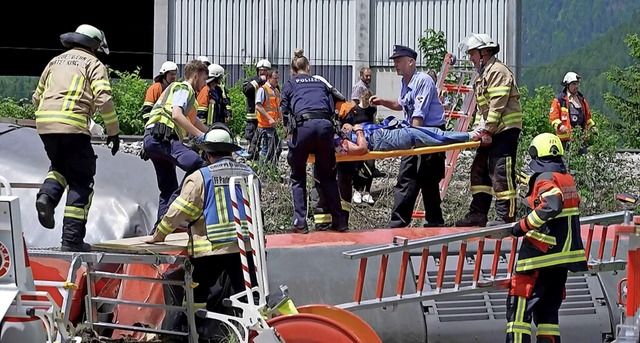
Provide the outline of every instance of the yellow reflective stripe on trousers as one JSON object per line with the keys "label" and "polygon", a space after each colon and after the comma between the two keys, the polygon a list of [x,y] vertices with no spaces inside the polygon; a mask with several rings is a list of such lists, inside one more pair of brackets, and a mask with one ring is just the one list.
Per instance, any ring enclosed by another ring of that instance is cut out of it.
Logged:
{"label": "yellow reflective stripe on trousers", "polygon": [[65,177],[56,171],[49,171],[45,178],[45,180],[48,179],[52,179],[59,183],[63,188],[66,188],[67,186],[67,182]]}
{"label": "yellow reflective stripe on trousers", "polygon": [[62,111],[72,111],[75,105],[75,101],[79,98],[83,88],[84,84],[84,77],[79,75],[74,75],[72,79],[71,86],[64,98],[63,102]]}
{"label": "yellow reflective stripe on trousers", "polygon": [[101,91],[107,91],[111,92],[112,88],[111,90],[110,82],[106,80],[97,80],[93,82],[92,81],[91,88],[94,95]]}
{"label": "yellow reflective stripe on trousers", "polygon": [[198,217],[202,214],[202,210],[198,208],[181,197],[179,195],[173,202],[170,207],[173,207],[194,219]]}
{"label": "yellow reflective stripe on trousers", "polygon": [[345,211],[350,212],[351,210],[351,203],[343,200],[341,200],[341,209]]}
{"label": "yellow reflective stripe on trousers", "polygon": [[471,194],[473,195],[481,193],[485,193],[488,194],[493,195],[493,189],[491,186],[477,185],[473,185],[469,188],[471,189]]}
{"label": "yellow reflective stripe on trousers", "polygon": [[510,93],[510,86],[500,86],[498,87],[492,87],[487,89],[487,92],[490,98],[499,97],[507,95]]}
{"label": "yellow reflective stripe on trousers", "polygon": [[526,271],[557,265],[585,261],[585,251],[581,248],[580,250],[570,251],[544,255],[520,260],[517,261],[516,271]]}
{"label": "yellow reflective stripe on trousers", "polygon": [[513,343],[523,343],[523,335],[531,336],[531,324],[524,321],[524,317],[526,306],[527,299],[523,297],[515,297],[516,305],[515,317],[513,322],[507,323],[507,333],[513,333]]}
{"label": "yellow reflective stripe on trousers", "polygon": [[554,336],[560,336],[559,324],[547,324],[539,323],[541,324],[537,324],[537,328],[536,333],[537,336],[545,335]]}
{"label": "yellow reflective stripe on trousers", "polygon": [[318,224],[332,223],[332,215],[330,214],[314,214],[314,222]]}
{"label": "yellow reflective stripe on trousers", "polygon": [[39,123],[51,122],[62,123],[71,125],[86,129],[88,129],[88,119],[85,115],[79,114],[74,113],[70,111],[42,111],[38,110],[40,111],[36,111],[36,122]]}
{"label": "yellow reflective stripe on trousers", "polygon": [[64,213],[64,217],[77,219],[80,220],[86,220],[86,212],[84,208],[72,206],[65,206]]}
{"label": "yellow reflective stripe on trousers", "polygon": [[[495,193],[497,201],[498,200],[505,200],[516,199],[517,197],[517,191],[515,190],[506,190],[508,191],[503,191]],[[510,181],[507,182],[510,183]]]}

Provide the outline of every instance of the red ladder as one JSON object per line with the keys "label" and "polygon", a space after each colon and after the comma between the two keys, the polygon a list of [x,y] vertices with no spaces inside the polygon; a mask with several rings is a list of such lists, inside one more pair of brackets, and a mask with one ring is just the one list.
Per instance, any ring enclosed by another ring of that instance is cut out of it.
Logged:
{"label": "red ladder", "polygon": [[[445,95],[448,99],[450,104],[445,109],[446,126],[449,128],[453,125],[455,131],[462,132],[466,132],[476,109],[476,99],[473,88],[473,83],[478,76],[469,60],[459,60],[454,55],[447,53],[442,64],[441,70],[438,76],[437,87],[442,102]],[[460,150],[446,151],[445,176],[439,186],[441,199],[445,198],[446,192],[454,171]],[[422,202],[420,193],[412,217],[416,219],[424,218],[424,211],[418,210]]]}

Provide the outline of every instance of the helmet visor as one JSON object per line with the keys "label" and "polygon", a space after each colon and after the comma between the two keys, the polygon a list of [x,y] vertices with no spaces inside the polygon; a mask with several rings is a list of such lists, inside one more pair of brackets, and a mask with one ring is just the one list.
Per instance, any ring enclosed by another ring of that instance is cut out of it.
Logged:
{"label": "helmet visor", "polygon": [[100,46],[98,50],[106,54],[107,55],[109,55],[110,49],[109,51],[108,44],[106,38],[106,37],[103,31],[101,31],[102,38],[100,42]]}

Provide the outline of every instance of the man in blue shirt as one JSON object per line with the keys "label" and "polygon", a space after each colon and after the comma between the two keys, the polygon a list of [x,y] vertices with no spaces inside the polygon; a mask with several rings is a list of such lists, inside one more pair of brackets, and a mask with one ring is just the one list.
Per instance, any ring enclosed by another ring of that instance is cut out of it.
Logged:
{"label": "man in blue shirt", "polygon": [[[440,204],[439,183],[444,177],[445,165],[445,157],[444,153],[433,154],[402,157],[398,178],[395,188],[395,199],[389,226],[393,228],[408,226],[411,222],[414,205],[418,195],[418,191],[422,190],[425,212],[425,227],[445,226]],[[397,100],[384,99],[374,96],[370,99],[371,104],[383,106],[396,111],[403,111],[405,119],[413,126],[436,127],[444,130],[444,110],[439,100],[436,87],[431,77],[424,73],[417,71],[416,64],[417,52],[407,46],[395,45],[393,54],[390,58],[394,63],[398,75],[402,76],[402,87],[400,95]]]}

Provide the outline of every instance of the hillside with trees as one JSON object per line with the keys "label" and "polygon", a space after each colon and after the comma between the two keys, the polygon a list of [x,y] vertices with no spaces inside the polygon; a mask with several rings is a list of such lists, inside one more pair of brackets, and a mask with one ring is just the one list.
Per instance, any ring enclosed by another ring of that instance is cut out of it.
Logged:
{"label": "hillside with trees", "polygon": [[563,76],[568,71],[574,71],[582,76],[581,90],[585,95],[593,108],[603,111],[606,115],[610,115],[610,109],[605,106],[604,95],[608,92],[613,92],[617,90],[614,84],[609,81],[604,73],[608,71],[614,66],[626,67],[632,63],[625,40],[629,35],[640,32],[640,12],[636,12],[629,21],[617,26],[605,34],[596,36],[589,44],[558,57],[552,62],[532,66],[525,63],[522,69],[520,84],[526,85],[531,90],[544,85],[550,85],[555,89],[560,90]]}

